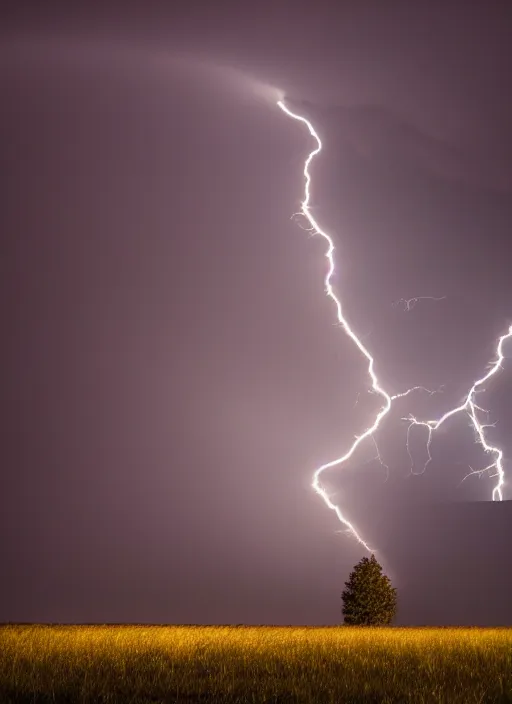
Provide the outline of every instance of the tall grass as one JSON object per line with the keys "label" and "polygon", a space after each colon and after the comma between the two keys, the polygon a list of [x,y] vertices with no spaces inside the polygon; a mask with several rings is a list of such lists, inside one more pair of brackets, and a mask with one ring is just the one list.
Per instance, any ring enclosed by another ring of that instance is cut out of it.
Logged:
{"label": "tall grass", "polygon": [[512,702],[512,631],[504,629],[420,629],[253,627],[68,626],[8,626],[0,627],[0,702],[7,702],[219,702],[332,702],[337,704],[371,702],[443,702],[447,703]]}

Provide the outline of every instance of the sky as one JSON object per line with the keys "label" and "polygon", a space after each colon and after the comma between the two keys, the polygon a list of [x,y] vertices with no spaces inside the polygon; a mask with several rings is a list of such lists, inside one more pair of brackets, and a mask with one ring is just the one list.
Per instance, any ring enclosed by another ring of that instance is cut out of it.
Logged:
{"label": "sky", "polygon": [[[431,396],[420,392],[398,402],[375,438],[385,466],[375,460],[375,445],[364,443],[351,462],[324,475],[329,493],[372,546],[399,590],[399,623],[511,623],[512,572],[505,562],[512,525],[512,485],[506,478],[501,505],[490,501],[495,478],[464,475],[489,464],[463,414],[436,434],[428,470],[424,430],[413,428],[407,454],[405,416],[436,417],[458,404],[494,358],[497,339],[512,323],[512,285],[509,271],[512,216],[512,104],[508,84],[510,23],[502,4],[473,3],[471,14],[460,11],[460,4],[359,2],[194,3],[106,2],[101,4],[17,3],[5,14],[0,47],[1,112],[0,135],[4,181],[1,215],[2,405],[3,438],[0,502],[1,621],[332,624],[341,622],[341,592],[351,568],[365,553],[310,487],[314,468],[343,454],[380,409],[360,353],[337,323],[333,304],[325,297],[325,243],[292,217],[301,207],[304,160],[315,144],[304,126],[287,118],[275,103],[281,95],[313,122],[325,148],[313,165],[312,212],[336,243],[334,285],[350,323],[374,356],[377,375],[391,395],[417,384],[442,391]],[[490,413],[489,438],[505,450],[504,473],[511,472],[512,377],[505,358],[502,371],[477,399]],[[425,296],[409,309],[402,301]]]}

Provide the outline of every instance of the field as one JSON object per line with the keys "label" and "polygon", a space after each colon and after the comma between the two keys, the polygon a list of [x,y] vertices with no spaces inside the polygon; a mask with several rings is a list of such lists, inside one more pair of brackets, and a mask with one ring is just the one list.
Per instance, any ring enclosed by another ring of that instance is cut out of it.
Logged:
{"label": "field", "polygon": [[446,702],[512,702],[512,629],[391,629],[264,627],[60,626],[6,626],[0,627],[0,702],[130,702],[134,703],[177,702],[329,702],[358,704],[364,702]]}

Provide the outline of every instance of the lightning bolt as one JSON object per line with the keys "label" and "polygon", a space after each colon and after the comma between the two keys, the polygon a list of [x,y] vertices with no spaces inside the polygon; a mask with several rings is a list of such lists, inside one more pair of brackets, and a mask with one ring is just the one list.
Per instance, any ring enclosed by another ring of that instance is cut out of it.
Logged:
{"label": "lightning bolt", "polygon": [[[328,266],[324,281],[326,293],[334,304],[338,323],[355,344],[368,363],[367,371],[371,381],[371,387],[367,390],[382,397],[382,405],[373,422],[363,433],[357,436],[345,454],[317,468],[313,473],[312,487],[323,500],[327,507],[336,513],[338,519],[361,545],[370,553],[375,552],[363,538],[353,524],[344,514],[339,506],[332,501],[321,482],[321,475],[327,470],[342,465],[351,458],[363,441],[369,438],[373,441],[377,453],[376,457],[387,470],[389,469],[382,460],[374,436],[385,416],[389,413],[393,401],[403,398],[416,391],[423,391],[431,395],[443,389],[433,391],[422,386],[416,386],[395,395],[388,394],[380,384],[374,368],[375,363],[374,358],[353,329],[345,316],[341,302],[334,292],[332,280],[335,270],[334,254],[335,250],[334,243],[330,235],[322,229],[311,212],[310,206],[311,192],[311,180],[310,167],[313,160],[322,150],[322,141],[310,121],[303,116],[295,113],[288,108],[282,99],[276,103],[287,116],[305,125],[316,144],[305,160],[303,172],[304,178],[304,197],[301,204],[301,213],[309,224],[305,229],[312,235],[320,235],[328,245],[324,255],[328,261]],[[406,448],[413,463],[409,442],[411,428],[415,426],[425,427],[428,433],[427,442],[428,457],[423,472],[432,460],[430,451],[433,433],[449,418],[463,412],[467,413],[475,430],[478,441],[486,453],[494,453],[494,461],[482,470],[472,470],[463,480],[474,474],[479,476],[494,469],[498,480],[492,492],[492,500],[503,500],[502,489],[504,483],[503,450],[488,443],[484,432],[489,424],[482,423],[479,418],[479,412],[488,413],[476,404],[475,397],[487,381],[502,368],[504,341],[512,336],[512,324],[507,333],[499,338],[497,346],[497,358],[486,375],[475,381],[465,399],[464,403],[452,409],[436,420],[417,420],[413,415],[403,419],[409,421],[406,442]],[[405,310],[410,311],[421,299],[442,300],[447,297],[422,296],[409,299],[400,299],[396,304],[402,303]]]}
{"label": "lightning bolt", "polygon": [[311,183],[310,166],[313,160],[322,150],[322,142],[310,121],[304,117],[291,111],[281,99],[276,103],[282,111],[291,118],[304,124],[315,141],[317,146],[311,151],[306,159],[303,172],[305,181],[304,192],[304,197],[301,204],[301,212],[309,223],[309,230],[313,234],[322,236],[328,245],[325,255],[328,261],[328,270],[324,280],[327,295],[334,303],[338,322],[368,362],[368,371],[371,381],[371,391],[379,395],[383,401],[383,405],[377,414],[373,423],[361,435],[357,436],[348,451],[340,457],[317,468],[313,476],[312,487],[330,509],[335,512],[339,520],[364,548],[370,553],[375,552],[362,537],[355,527],[345,516],[339,506],[332,502],[326,490],[322,485],[320,479],[322,474],[327,470],[341,465],[352,457],[359,446],[365,439],[372,437],[383,419],[387,415],[391,408],[393,398],[382,388],[374,369],[374,359],[352,328],[344,314],[341,302],[335,294],[331,280],[335,271],[334,253],[335,249],[332,238],[320,226],[312,214],[310,208],[310,191]]}
{"label": "lightning bolt", "polygon": [[485,430],[490,427],[494,427],[494,424],[482,422],[479,417],[479,413],[487,413],[489,412],[477,405],[475,398],[477,393],[483,391],[486,383],[502,369],[502,364],[504,360],[503,345],[506,340],[512,337],[512,324],[506,333],[498,339],[495,360],[491,365],[489,371],[482,377],[474,382],[462,404],[450,410],[436,420],[427,420],[421,421],[412,416],[403,419],[409,422],[406,445],[408,453],[412,460],[409,444],[409,436],[411,428],[415,426],[421,426],[427,428],[427,459],[422,472],[423,473],[432,460],[431,451],[431,444],[434,432],[448,419],[460,413],[466,412],[475,431],[477,440],[482,447],[485,453],[494,455],[494,461],[482,470],[472,470],[462,481],[473,475],[481,476],[486,472],[495,471],[495,475],[498,479],[492,493],[492,501],[503,501],[502,489],[504,485],[503,451],[499,448],[490,444],[487,440]]}

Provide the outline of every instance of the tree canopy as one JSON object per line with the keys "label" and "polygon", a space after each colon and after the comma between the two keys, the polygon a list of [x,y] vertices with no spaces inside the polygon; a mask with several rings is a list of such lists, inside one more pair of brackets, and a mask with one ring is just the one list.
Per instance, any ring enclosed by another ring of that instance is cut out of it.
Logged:
{"label": "tree canopy", "polygon": [[346,583],[342,596],[343,603],[342,612],[345,624],[354,625],[390,625],[396,613],[397,601],[397,591],[392,585],[390,579],[384,574],[381,566],[373,555],[369,558],[365,557],[355,566]]}

